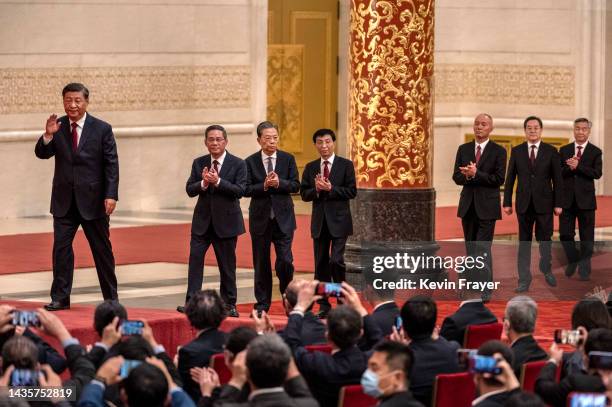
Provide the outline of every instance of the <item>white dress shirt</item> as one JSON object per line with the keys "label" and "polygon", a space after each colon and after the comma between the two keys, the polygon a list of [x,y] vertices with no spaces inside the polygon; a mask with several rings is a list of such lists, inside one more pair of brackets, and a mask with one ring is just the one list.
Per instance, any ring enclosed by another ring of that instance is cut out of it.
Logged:
{"label": "white dress shirt", "polygon": [[541,145],[541,140],[534,144],[528,142],[528,155],[529,159],[531,157],[532,145],[535,145],[536,147],[534,151],[534,155],[536,159],[539,151],[540,143]]}
{"label": "white dress shirt", "polygon": [[274,171],[276,167],[277,152],[276,151],[270,156],[269,156],[263,152],[263,149],[261,152],[262,161],[264,168],[267,174],[268,164],[268,158],[272,158],[272,167]]}

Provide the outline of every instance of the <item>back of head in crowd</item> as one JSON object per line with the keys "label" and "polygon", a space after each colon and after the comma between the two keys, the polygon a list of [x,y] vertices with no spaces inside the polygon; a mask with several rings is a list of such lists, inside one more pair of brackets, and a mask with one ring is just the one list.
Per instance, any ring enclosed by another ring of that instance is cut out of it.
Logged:
{"label": "back of head in crowd", "polygon": [[395,290],[389,288],[389,284],[380,285],[381,281],[375,281],[377,280],[381,280],[386,283],[392,283],[397,281],[397,271],[394,269],[385,270],[384,274],[378,274],[373,271],[373,269],[365,268],[363,272],[363,275],[365,286],[363,293],[365,299],[372,305],[380,303],[394,300]]}
{"label": "back of head in crowd", "polygon": [[334,343],[339,349],[346,349],[356,344],[359,340],[362,334],[362,318],[356,310],[345,305],[341,305],[331,310],[328,316],[327,322],[328,336],[328,340]]}
{"label": "back of head in crowd", "polygon": [[2,356],[2,371],[6,370],[10,365],[20,369],[33,369],[37,367],[39,351],[37,347],[32,340],[23,336],[13,336],[3,345],[1,354]]}
{"label": "back of head in crowd", "polygon": [[576,329],[580,326],[584,327],[587,331],[597,328],[612,328],[612,321],[605,304],[597,298],[590,297],[581,300],[575,304],[572,313],[571,322],[572,320],[572,329]]}
{"label": "back of head in crowd", "polygon": [[612,352],[612,330],[603,328],[597,328],[590,331],[584,346],[584,350],[585,356],[588,361],[588,354],[593,351],[604,352]]}
{"label": "back of head in crowd", "polygon": [[432,335],[435,325],[437,317],[437,307],[435,301],[429,297],[421,295],[417,295],[406,301],[401,310],[401,315],[403,322],[403,330],[411,339],[429,337]]}
{"label": "back of head in crowd", "polygon": [[132,335],[119,342],[116,346],[116,350],[117,354],[122,356],[126,359],[131,360],[140,360],[142,361],[149,357],[154,355],[154,351],[151,346],[142,336],[138,335]]}
{"label": "back of head in crowd", "polygon": [[535,327],[538,313],[537,304],[534,300],[527,296],[520,295],[513,298],[506,304],[505,315],[506,327],[518,334],[531,334],[535,331]]}
{"label": "back of head in crowd", "polygon": [[124,392],[124,396],[128,399],[122,401],[130,407],[160,407],[164,406],[166,401],[169,387],[164,374],[158,367],[147,363],[143,363],[130,371],[129,376],[120,383]]}
{"label": "back of head in crowd", "polygon": [[208,328],[218,328],[226,316],[225,306],[223,301],[219,295],[215,290],[207,289],[196,293],[191,297],[186,306],[185,312],[190,322],[193,327],[200,330]]}
{"label": "back of head in crowd", "polygon": [[512,396],[505,402],[504,407],[544,407],[546,406],[542,400],[535,394],[522,391],[517,392]]}
{"label": "back of head in crowd", "polygon": [[[490,340],[481,345],[478,350],[476,354],[483,356],[488,356],[493,357],[497,353],[501,354],[501,355],[510,366],[513,362],[513,352],[507,345],[502,342],[498,340]],[[480,375],[475,375],[480,377],[487,386],[494,387],[499,387],[504,385],[494,378],[496,377],[485,378]]]}
{"label": "back of head in crowd", "polygon": [[246,349],[249,343],[258,336],[257,332],[253,329],[249,327],[245,326],[241,326],[234,329],[228,334],[224,348],[229,359],[232,360],[237,354]]}
{"label": "back of head in crowd", "polygon": [[94,317],[94,329],[101,338],[103,333],[104,328],[112,322],[115,317],[119,317],[120,320],[124,320],[128,319],[127,311],[118,301],[114,300],[106,300],[98,305],[95,310]]}
{"label": "back of head in crowd", "polygon": [[281,338],[275,334],[268,334],[259,336],[250,342],[247,349],[246,364],[249,380],[257,389],[277,387],[281,387],[285,381],[291,359],[291,353],[289,348]]}
{"label": "back of head in crowd", "polygon": [[[296,306],[299,289],[301,288],[305,281],[306,280],[294,279],[287,286],[283,295],[284,299],[283,305],[287,314]],[[314,302],[305,310],[306,312],[311,311],[314,305]]]}

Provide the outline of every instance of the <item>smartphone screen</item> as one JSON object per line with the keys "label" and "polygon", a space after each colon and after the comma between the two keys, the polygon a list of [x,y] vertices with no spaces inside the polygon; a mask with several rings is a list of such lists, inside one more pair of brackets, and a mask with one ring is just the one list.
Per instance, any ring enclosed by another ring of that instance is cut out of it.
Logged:
{"label": "smartphone screen", "polygon": [[142,335],[144,324],[141,320],[124,320],[120,326],[120,330],[121,334],[126,336],[133,335]]}
{"label": "smartphone screen", "polygon": [[12,321],[12,325],[16,326],[31,327],[29,326],[36,327],[40,327],[40,321],[37,312],[33,311],[29,311],[15,310],[12,314],[13,319]]}
{"label": "smartphone screen", "polygon": [[331,283],[321,282],[317,285],[316,294],[321,295],[327,297],[342,297],[341,284],[337,283]]}
{"label": "smartphone screen", "polygon": [[142,361],[138,360],[125,360],[122,364],[120,368],[120,372],[119,373],[120,377],[124,379],[127,378],[131,370],[143,363]]}
{"label": "smartphone screen", "polygon": [[39,386],[40,382],[39,375],[40,377],[40,371],[31,369],[16,369],[11,373],[10,382],[10,386]]}

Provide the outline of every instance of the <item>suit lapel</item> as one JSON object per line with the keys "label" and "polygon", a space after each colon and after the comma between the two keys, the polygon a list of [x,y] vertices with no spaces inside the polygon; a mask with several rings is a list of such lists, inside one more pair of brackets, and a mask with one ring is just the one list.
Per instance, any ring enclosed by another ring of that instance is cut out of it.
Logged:
{"label": "suit lapel", "polygon": [[227,175],[229,170],[230,170],[231,162],[232,159],[230,154],[228,153],[230,152],[226,152],[226,156],[220,171],[219,173],[219,177],[224,179]]}
{"label": "suit lapel", "polygon": [[[259,170],[261,177],[262,180],[266,178],[267,174],[267,171],[263,163],[262,156],[263,152],[260,150],[256,160],[256,168]],[[277,156],[277,161],[278,159],[278,154]],[[278,165],[278,160],[277,163]]]}
{"label": "suit lapel", "polygon": [[341,165],[341,161],[340,161],[338,156],[335,156],[334,162],[331,167],[329,176],[329,180],[332,181],[332,185],[337,184],[340,182],[335,182],[341,172],[341,168],[339,168]]}
{"label": "suit lapel", "polygon": [[93,119],[92,119],[91,115],[87,114],[83,127],[79,141],[77,150],[77,154],[80,154],[85,144],[91,136],[92,132]]}

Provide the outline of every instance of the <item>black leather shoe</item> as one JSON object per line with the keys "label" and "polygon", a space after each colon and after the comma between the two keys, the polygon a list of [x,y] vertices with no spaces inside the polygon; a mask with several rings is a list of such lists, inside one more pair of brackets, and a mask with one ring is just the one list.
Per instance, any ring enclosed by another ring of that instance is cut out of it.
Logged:
{"label": "black leather shoe", "polygon": [[515,293],[521,293],[529,291],[529,286],[531,285],[523,283],[519,283],[519,286],[515,289]]}
{"label": "black leather shoe", "polygon": [[227,314],[229,317],[238,318],[239,316],[239,314],[237,310],[234,306],[232,306],[227,309]]}
{"label": "black leather shoe", "polygon": [[565,276],[569,278],[575,274],[577,267],[578,266],[574,263],[571,263],[567,265],[565,269]]}
{"label": "black leather shoe", "polygon": [[52,302],[46,305],[44,305],[44,309],[48,311],[57,311],[70,309],[70,305],[68,304],[62,303],[58,301],[52,301]]}
{"label": "black leather shoe", "polygon": [[176,309],[179,313],[183,313],[184,315],[185,311],[185,306],[177,306]]}
{"label": "black leather shoe", "polygon": [[548,285],[552,287],[556,287],[557,286],[557,282],[555,277],[554,276],[551,272],[544,274],[545,280]]}

